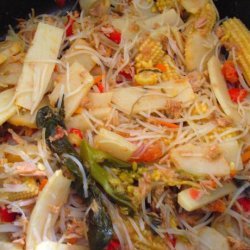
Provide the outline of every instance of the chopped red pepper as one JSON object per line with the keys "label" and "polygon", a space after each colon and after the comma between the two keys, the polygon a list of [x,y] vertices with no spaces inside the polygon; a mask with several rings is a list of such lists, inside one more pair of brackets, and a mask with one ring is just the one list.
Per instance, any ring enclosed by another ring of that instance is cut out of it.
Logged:
{"label": "chopped red pepper", "polygon": [[109,39],[118,44],[120,44],[121,40],[121,33],[117,31],[114,30],[114,31],[106,35]]}
{"label": "chopped red pepper", "polygon": [[83,134],[81,130],[80,129],[72,128],[69,130],[69,134],[70,133],[74,134],[80,137],[80,139],[83,139]]}
{"label": "chopped red pepper", "polygon": [[193,200],[196,200],[200,198],[202,194],[202,192],[198,189],[194,188],[190,188],[189,190],[189,194]]}
{"label": "chopped red pepper", "polygon": [[246,197],[243,197],[238,199],[238,203],[241,205],[242,209],[246,212],[250,212],[250,199]]}
{"label": "chopped red pepper", "polygon": [[171,236],[170,234],[169,239],[173,247],[177,246],[176,245],[176,236],[175,238],[172,234]]}
{"label": "chopped red pepper", "polygon": [[239,82],[239,77],[234,65],[235,64],[231,61],[226,61],[223,66],[222,68],[222,72],[227,82],[234,84],[238,84]]}
{"label": "chopped red pepper", "polygon": [[120,242],[117,240],[111,240],[109,244],[108,245],[106,250],[116,250],[120,249]]}
{"label": "chopped red pepper", "polygon": [[233,88],[231,89],[229,89],[229,94],[231,98],[232,101],[237,103],[238,102],[242,102],[246,97],[248,93],[247,92],[245,89]]}
{"label": "chopped red pepper", "polygon": [[66,0],[55,0],[56,5],[61,8],[65,6],[66,2]]}
{"label": "chopped red pepper", "polygon": [[66,36],[68,37],[72,35],[73,35],[73,25],[75,21],[72,17],[68,16],[68,20],[66,24]]}
{"label": "chopped red pepper", "polygon": [[17,214],[18,213],[9,212],[7,208],[5,207],[0,207],[0,218],[1,222],[11,222],[15,221]]}
{"label": "chopped red pepper", "polygon": [[98,84],[97,82],[97,86],[101,94],[102,93],[104,92],[104,87],[102,83],[103,82],[99,82]]}
{"label": "chopped red pepper", "polygon": [[128,80],[132,80],[132,75],[131,74],[124,71],[120,71],[119,74],[123,76]]}

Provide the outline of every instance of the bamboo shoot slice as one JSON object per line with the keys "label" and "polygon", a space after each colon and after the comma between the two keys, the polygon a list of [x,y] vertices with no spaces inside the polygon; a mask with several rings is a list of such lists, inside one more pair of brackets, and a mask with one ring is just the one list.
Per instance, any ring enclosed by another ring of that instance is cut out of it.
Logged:
{"label": "bamboo shoot slice", "polygon": [[105,129],[100,129],[99,133],[95,138],[95,144],[97,148],[112,155],[113,156],[121,160],[127,161],[132,155],[135,150],[136,150],[136,146],[133,144],[129,142],[123,137],[113,132],[109,131]]}
{"label": "bamboo shoot slice", "polygon": [[29,49],[26,55],[21,75],[19,79],[16,92],[17,94],[16,104],[24,108],[30,110],[32,114],[39,104],[47,90],[49,86],[49,84],[55,65],[55,60],[57,59],[62,41],[64,30],[48,24],[43,23],[39,23],[33,40],[32,45]]}
{"label": "bamboo shoot slice", "polygon": [[177,168],[194,175],[200,176],[209,175],[222,176],[226,176],[230,174],[230,167],[223,154],[219,155],[216,159],[211,159],[206,157],[209,151],[210,147],[206,146],[198,146],[191,144],[185,144],[187,145],[182,145],[170,151],[170,158]]}
{"label": "bamboo shoot slice", "polygon": [[70,180],[63,176],[62,170],[57,170],[49,180],[39,195],[37,201],[33,210],[31,214],[30,220],[28,225],[26,243],[26,250],[34,250],[39,243],[40,243],[39,238],[42,239],[44,234],[45,227],[46,221],[47,223],[48,216],[51,216],[50,226],[54,226],[58,216],[58,214],[54,214],[50,212],[50,208],[54,206],[60,208],[66,202],[70,189],[71,180]]}
{"label": "bamboo shoot slice", "polygon": [[225,113],[227,115],[232,118],[232,120],[236,123],[238,123],[241,119],[241,117],[237,110],[237,105],[232,102],[228,92],[227,86],[224,78],[221,71],[221,65],[219,59],[214,56],[209,60],[208,65],[208,69],[211,85],[217,99],[221,107]]}
{"label": "bamboo shoot slice", "polygon": [[62,85],[64,85],[63,90],[64,88],[65,100],[64,98],[65,114],[65,120],[69,119],[79,106],[81,102],[81,101],[88,93],[90,89],[93,85],[94,84],[94,80],[92,76],[80,63],[76,62],[75,62],[70,66],[69,71],[69,76],[68,83],[66,77],[67,76],[61,78],[62,82],[63,83],[58,83],[49,97],[52,104],[54,105],[55,103],[59,98],[61,90]]}
{"label": "bamboo shoot slice", "polygon": [[227,183],[227,184],[212,191],[211,193],[202,195],[199,199],[193,199],[193,197],[191,197],[190,193],[191,188],[186,189],[178,193],[178,202],[181,207],[190,212],[200,208],[207,205],[208,204],[231,193],[232,193],[236,190],[236,186],[232,183]]}
{"label": "bamboo shoot slice", "polygon": [[14,103],[13,100],[15,94],[15,90],[13,88],[4,91],[0,93],[0,125],[1,125],[5,122],[12,116],[16,113],[17,109],[17,108]]}
{"label": "bamboo shoot slice", "polygon": [[229,244],[225,236],[224,236],[216,230],[214,228],[208,227],[207,226],[202,228],[198,231],[199,242],[197,247],[199,247],[196,249],[202,250],[221,249],[226,250],[230,250]]}
{"label": "bamboo shoot slice", "polygon": [[36,123],[36,115],[39,109],[49,104],[48,98],[46,96],[41,102],[37,108],[32,115],[28,110],[18,110],[20,111],[8,119],[8,122],[16,126],[25,126],[31,128],[37,128]]}

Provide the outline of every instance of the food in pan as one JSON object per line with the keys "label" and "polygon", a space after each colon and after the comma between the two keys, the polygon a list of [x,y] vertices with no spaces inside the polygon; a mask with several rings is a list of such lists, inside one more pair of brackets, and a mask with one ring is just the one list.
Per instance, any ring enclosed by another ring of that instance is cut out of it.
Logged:
{"label": "food in pan", "polygon": [[250,33],[246,26],[236,17],[221,20],[213,2],[209,0],[135,0],[131,1],[85,0],[79,2],[79,10],[69,12],[64,16],[57,14],[36,16],[33,10],[28,20],[18,19],[18,31],[10,27],[5,41],[0,42],[0,155],[0,249],[56,250],[108,250],[223,249],[250,249],[250,98]]}

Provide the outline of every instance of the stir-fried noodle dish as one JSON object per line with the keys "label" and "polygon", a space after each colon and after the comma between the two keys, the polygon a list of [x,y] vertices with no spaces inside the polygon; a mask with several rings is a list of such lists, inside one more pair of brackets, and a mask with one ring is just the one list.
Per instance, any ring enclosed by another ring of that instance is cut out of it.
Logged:
{"label": "stir-fried noodle dish", "polygon": [[0,43],[0,250],[167,250],[250,250],[250,32],[245,25],[236,17],[221,19],[212,0],[135,0],[131,1],[85,0],[79,2],[79,8],[64,15],[60,13],[36,15],[33,9],[28,19],[18,19],[17,27],[10,27],[5,40]]}

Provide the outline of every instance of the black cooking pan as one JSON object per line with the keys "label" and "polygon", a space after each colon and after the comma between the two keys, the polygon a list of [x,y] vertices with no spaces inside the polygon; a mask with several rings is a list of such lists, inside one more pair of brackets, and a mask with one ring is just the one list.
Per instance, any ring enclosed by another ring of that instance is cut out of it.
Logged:
{"label": "black cooking pan", "polygon": [[[55,2],[59,0],[0,0],[0,39],[3,39],[9,24],[15,27],[16,18],[26,18],[30,12],[32,8],[36,11],[36,14],[47,13],[51,13],[60,11],[64,13],[77,7],[77,0],[66,0],[66,3],[64,7],[59,7]],[[249,13],[250,5],[250,0],[215,0],[215,3],[218,8],[221,18],[234,16],[238,17],[250,28],[250,17]]]}

